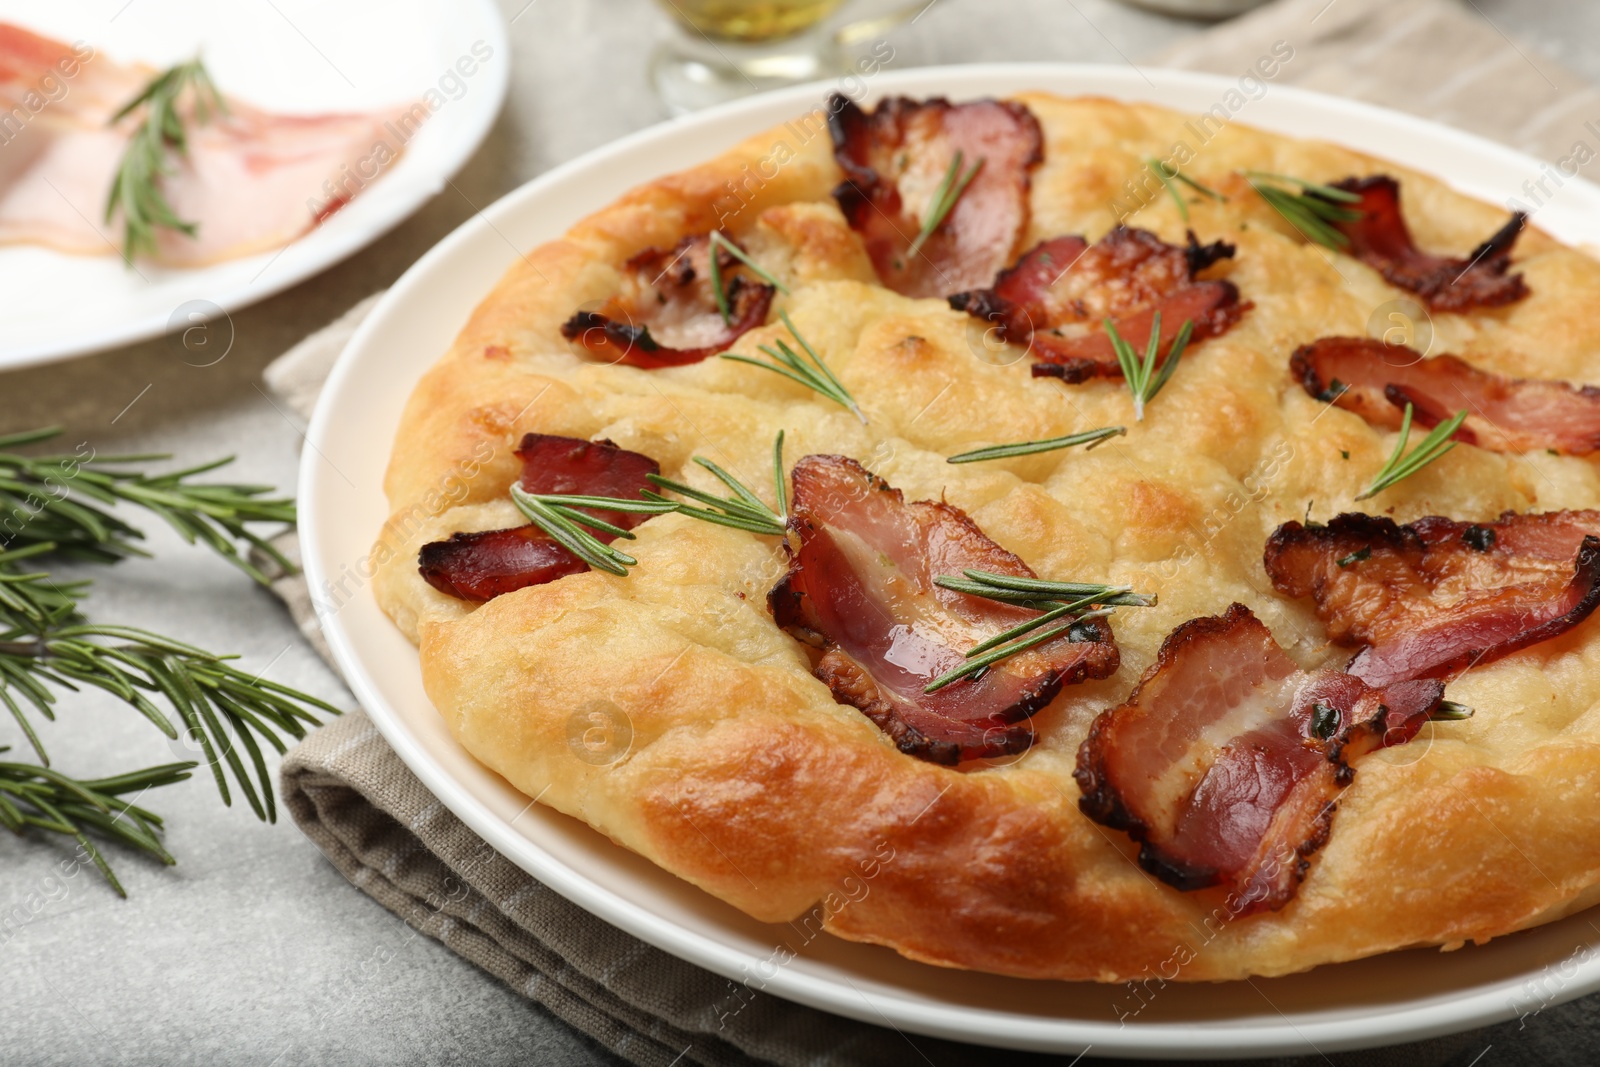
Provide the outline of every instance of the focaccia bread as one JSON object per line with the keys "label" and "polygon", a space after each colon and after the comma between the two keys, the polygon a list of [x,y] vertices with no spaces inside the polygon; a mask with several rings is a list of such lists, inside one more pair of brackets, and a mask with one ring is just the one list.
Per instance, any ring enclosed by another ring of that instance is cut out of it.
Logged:
{"label": "focaccia bread", "polygon": [[[1245,604],[1301,669],[1344,666],[1312,601],[1279,594],[1263,566],[1263,545],[1283,524],[1366,509],[1404,524],[1433,514],[1484,523],[1502,514],[1600,508],[1595,462],[1581,455],[1459,447],[1368,502],[1354,501],[1394,448],[1394,431],[1312,396],[1288,366],[1292,352],[1323,337],[1365,337],[1389,328],[1393,302],[1417,298],[1362,262],[1307,241],[1250,188],[1246,169],[1326,182],[1383,172],[1399,179],[1406,221],[1419,247],[1465,258],[1507,213],[1454,192],[1444,182],[1333,145],[1225,125],[1182,168],[1222,198],[1184,193],[1186,219],[1163,189],[1130,200],[1129,177],[1193,136],[1187,115],[1153,106],[1028,94],[1018,98],[1043,131],[1016,253],[1066,233],[1097,240],[1120,222],[1182,247],[1187,233],[1236,247],[1205,274],[1231,283],[1250,308],[1219,333],[1195,342],[1139,422],[1123,380],[1033,377],[1026,345],[997,343],[989,324],[937,297],[909,298],[887,288],[833,193],[843,177],[821,112],[753,138],[699,167],[647,183],[516,262],[410,397],[386,482],[393,517],[378,539],[375,591],[384,610],[418,646],[428,695],[463,746],[515,786],[760,920],[813,925],[935,964],[1037,978],[1211,980],[1280,974],[1411,946],[1456,946],[1557,919],[1600,897],[1600,622],[1587,623],[1449,678],[1449,699],[1477,709],[1470,720],[1426,724],[1410,742],[1364,754],[1292,901],[1245,915],[1221,888],[1182,891],[1142,870],[1135,842],[1080,810],[1079,751],[1098,714],[1125,701],[1175,627]],[[791,565],[783,540],[667,513],[636,526],[628,577],[588,570],[477,602],[441,593],[418,574],[419,549],[457,534],[525,523],[508,495],[525,433],[607,441],[655,459],[666,477],[719,490],[693,457],[706,456],[766,493],[777,431],[789,456],[847,455],[914,501],[944,501],[1041,576],[1125,584],[1158,597],[1157,605],[1115,613],[1116,673],[1066,686],[1032,718],[1032,747],[1003,758],[949,765],[911,756],[814,674],[818,652],[775,623],[767,597]],[[776,314],[783,309],[859,403],[866,418],[774,373],[720,358],[650,369],[604,361],[564,337],[563,324],[615,296],[632,257],[720,227],[784,285],[763,323],[730,346],[744,355],[790,335]],[[1527,295],[1502,305],[1432,313],[1432,348],[1509,378],[1600,381],[1600,264],[1529,226],[1514,248]],[[954,466],[945,457],[966,450],[1114,425],[1129,432],[1102,445]]]}

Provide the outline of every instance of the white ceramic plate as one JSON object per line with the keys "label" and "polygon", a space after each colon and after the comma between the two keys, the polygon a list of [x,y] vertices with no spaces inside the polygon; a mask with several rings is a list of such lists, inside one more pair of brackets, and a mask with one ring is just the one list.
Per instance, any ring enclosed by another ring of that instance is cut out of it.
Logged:
{"label": "white ceramic plate", "polygon": [[[503,21],[492,0],[288,0],[243,4],[198,0],[0,0],[0,18],[67,42],[83,40],[117,61],[138,61],[162,68],[202,52],[220,88],[256,106],[289,114],[408,107],[432,88],[444,98],[395,163],[322,225],[280,250],[197,269],[125,268],[118,256],[72,256],[33,246],[0,246],[0,370],[65,358],[160,335],[195,310],[208,317],[250,305],[338,262],[383,235],[439,192],[479,145],[501,107],[509,82],[511,55]],[[453,68],[464,55],[474,72],[466,78]],[[79,209],[98,221],[102,201]],[[478,64],[485,46],[493,53]]]}
{"label": "white ceramic plate", "polygon": [[[568,818],[535,804],[478,764],[455,742],[422,691],[416,651],[380,612],[365,583],[365,559],[387,512],[380,482],[402,406],[418,376],[447,349],[466,317],[521,250],[538,245],[640,181],[706,160],[748,135],[779,124],[819,101],[827,86],[773,93],[649,129],[558,168],[502,199],[431,250],[388,292],[345,351],[318,404],[302,466],[300,491],[304,560],[327,636],[358,699],[408,765],[447,806],[509,858],[566,897],[646,942],[731,978],[755,972],[794,931],[754,921]],[[1413,950],[1282,979],[1147,989],[1006,979],[912,964],[886,949],[818,937],[766,983],[767,992],[870,1023],[996,1046],[1102,1055],[1209,1056],[1310,1052],[1385,1044],[1484,1025],[1600,988],[1600,932],[1583,915],[1452,954]],[[1434,173],[1467,192],[1501,203],[1540,169],[1537,160],[1418,119],[1338,99],[1277,87],[1239,111],[1238,120],[1290,134],[1321,136]],[[881,74],[870,92],[968,97],[1038,88],[1065,94],[1095,93],[1203,112],[1235,86],[1231,78],[1099,66],[989,65]],[[1538,223],[1573,243],[1600,243],[1600,188],[1570,179],[1536,217]]]}

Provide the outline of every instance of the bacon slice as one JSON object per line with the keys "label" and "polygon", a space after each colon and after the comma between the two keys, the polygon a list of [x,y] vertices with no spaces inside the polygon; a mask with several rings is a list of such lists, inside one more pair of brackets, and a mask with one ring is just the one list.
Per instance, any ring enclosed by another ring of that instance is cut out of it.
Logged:
{"label": "bacon slice", "polygon": [[1267,541],[1263,563],[1276,589],[1287,596],[1311,597],[1333,643],[1362,647],[1346,669],[1371,684],[1383,686],[1405,679],[1448,677],[1566,632],[1585,619],[1600,602],[1600,511],[1563,511],[1528,515],[1507,512],[1494,522],[1475,524],[1434,516],[1403,526],[1381,516],[1342,514],[1324,526],[1290,522],[1278,528]]}
{"label": "bacon slice", "polygon": [[1512,379],[1480,370],[1451,354],[1428,358],[1406,346],[1392,346],[1371,338],[1329,337],[1298,348],[1290,359],[1291,371],[1310,395],[1355,412],[1374,426],[1398,429],[1404,404],[1413,403],[1415,422],[1432,427],[1465,408],[1470,414],[1454,438],[1492,451],[1517,453],[1548,449],[1571,455],[1586,455],[1600,449],[1600,388],[1539,379]]}
{"label": "bacon slice", "polygon": [[[428,583],[442,592],[466,600],[485,601],[523,587],[542,584],[589,569],[585,563],[549,537],[538,527],[532,525],[470,533],[457,532],[448,539],[424,545],[419,554],[419,571]],[[530,433],[525,435],[516,453],[523,460],[522,487],[531,493],[605,496],[635,498],[641,490],[654,488],[646,476],[659,473],[659,465],[648,456],[622,449],[608,440],[593,442],[560,436]],[[650,515],[582,508],[593,517],[630,530]],[[616,535],[592,529],[595,538],[608,544]]]}
{"label": "bacon slice", "polygon": [[[191,130],[188,154],[163,181],[163,190],[179,218],[199,224],[194,238],[173,230],[158,230],[156,262],[170,266],[195,267],[279,248],[305,233],[388,171],[428,113],[424,105],[364,113],[309,115],[274,115],[229,97],[229,113]],[[16,26],[0,23],[0,118],[5,150],[0,156],[0,243],[37,243],[68,254],[109,255],[121,248],[120,217],[107,227],[101,223],[109,189],[137,118],[131,116],[111,127],[110,118],[158,72],[142,65],[119,64],[105,55],[42,38]]]}
{"label": "bacon slice", "polygon": [[1032,742],[1032,730],[1024,720],[1051,701],[1063,686],[1115,673],[1120,656],[1104,618],[1083,619],[1070,633],[995,664],[988,672],[957,681],[929,694],[922,691],[935,678],[962,664],[967,649],[1037,613],[935,586],[932,578],[974,568],[1007,575],[1034,576],[1025,563],[993,542],[959,509],[940,502],[905,503],[901,494],[845,456],[810,455],[795,464],[790,525],[791,569],[768,596],[776,622],[800,639],[826,650],[815,671],[839,701],[863,710],[905,753],[943,764],[1024,751]]}
{"label": "bacon slice", "polygon": [[1125,703],[1100,714],[1080,748],[1075,776],[1081,791],[1080,808],[1086,815],[1141,842],[1140,863],[1148,872],[1182,891],[1224,885],[1238,894],[1237,914],[1281,909],[1293,898],[1310,865],[1306,858],[1327,842],[1339,793],[1354,777],[1351,761],[1370,750],[1411,740],[1439,705],[1445,688],[1440,681],[1408,681],[1377,689],[1351,675],[1332,670],[1300,671],[1248,609],[1236,602],[1221,616],[1190,620],[1167,636],[1154,663]]}
{"label": "bacon slice", "polygon": [[1092,245],[1076,234],[1041,242],[997,278],[993,288],[956,294],[949,299],[952,307],[994,324],[1005,341],[1027,346],[1038,360],[1032,367],[1034,376],[1056,376],[1076,384],[1098,376],[1121,377],[1121,370],[1102,320],[1111,317],[1119,335],[1142,352],[1147,344],[1156,311],[1162,314],[1161,351],[1166,352],[1185,320],[1192,321],[1195,341],[1225,333],[1252,305],[1240,301],[1238,289],[1227,280],[1195,281],[1193,276],[1221,259],[1234,256],[1234,246],[1221,241],[1202,246],[1191,230],[1186,247],[1171,246],[1149,231],[1118,226]]}
{"label": "bacon slice", "polygon": [[562,327],[563,335],[603,361],[650,369],[697,363],[731,346],[743,334],[765,323],[775,287],[746,278],[743,267],[727,250],[718,250],[718,263],[732,320],[724,323],[715,296],[710,269],[710,234],[687,236],[671,250],[647,249],[624,264],[622,289],[596,312],[578,311]]}
{"label": "bacon slice", "polygon": [[1350,240],[1349,254],[1367,263],[1392,284],[1419,294],[1432,310],[1463,312],[1478,307],[1495,307],[1518,301],[1529,293],[1521,274],[1508,275],[1511,251],[1527,217],[1516,211],[1502,228],[1462,259],[1424,253],[1416,249],[1400,209],[1399,182],[1385,174],[1362,178],[1351,177],[1335,183],[1332,187],[1360,195],[1360,203],[1343,205],[1363,213],[1362,219],[1332,224]]}
{"label": "bacon slice", "polygon": [[[833,193],[850,225],[860,233],[882,283],[895,291],[913,297],[937,297],[990,284],[1012,256],[1027,224],[1031,167],[1041,161],[1043,138],[1036,119],[1023,104],[985,99],[956,105],[941,97],[922,102],[900,97],[883,99],[870,114],[837,93],[830,100],[830,127],[837,161],[846,177]],[[981,160],[983,165],[916,256],[908,253],[959,150],[963,175]]]}

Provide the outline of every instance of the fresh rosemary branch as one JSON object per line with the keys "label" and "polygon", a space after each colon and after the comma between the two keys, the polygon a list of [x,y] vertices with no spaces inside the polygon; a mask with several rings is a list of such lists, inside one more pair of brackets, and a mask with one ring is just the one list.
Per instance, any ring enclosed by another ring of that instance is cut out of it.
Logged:
{"label": "fresh rosemary branch", "polygon": [[258,522],[293,523],[297,512],[291,498],[264,496],[272,487],[233,483],[197,484],[191,479],[232,462],[232,457],[156,476],[121,468],[132,463],[167,459],[165,454],[122,455],[96,458],[92,451],[68,454],[26,455],[11,450],[59,436],[60,427],[49,427],[0,437],[0,547],[15,548],[47,542],[65,556],[109,563],[130,555],[146,555],[134,542],[144,538],[141,531],[99,505],[134,504],[159,516],[189,543],[202,543],[264,585],[269,579],[247,559],[240,547],[255,547],[288,572],[294,568],[270,543],[246,527]]}
{"label": "fresh rosemary branch", "polygon": [[[104,779],[77,780],[41,765],[0,762],[0,825],[20,835],[33,828],[72,836],[119,896],[127,896],[104,856],[89,837],[90,832],[144,852],[171,866],[175,861],[158,838],[163,825],[161,817],[121,797],[155,788],[186,780],[197,765],[192,762],[167,764]],[[9,751],[9,747],[0,747],[0,754]]]}
{"label": "fresh rosemary branch", "polygon": [[760,344],[759,350],[770,357],[770,361],[756,359],[735,353],[722,353],[720,358],[744,363],[780,374],[846,407],[866,425],[867,420],[853,397],[823,361],[816,351],[800,334],[786,311],[780,311],[780,318],[796,342],[810,359],[809,363],[802,359],[788,343],[782,340],[775,341],[775,347]]}
{"label": "fresh rosemary branch", "polygon": [[[1349,247],[1349,239],[1331,224],[1358,220],[1364,217],[1363,212],[1339,205],[1360,202],[1358,195],[1323,184],[1311,182],[1289,176],[1257,171],[1245,171],[1244,175],[1253,189],[1307,239],[1337,251]],[[1299,186],[1301,193],[1292,193],[1282,185]]]}
{"label": "fresh rosemary branch", "polygon": [[[78,692],[83,685],[100,689],[128,703],[172,740],[180,738],[180,730],[154,701],[161,700],[175,712],[183,734],[200,746],[225,804],[232,803],[228,771],[258,817],[275,822],[275,796],[258,737],[282,753],[287,749],[279,734],[302,738],[308,726],[320,723],[315,711],[338,714],[336,707],[287,686],[246,673],[231,665],[232,656],[222,656],[139,628],[84,622],[76,607],[89,582],[55,583],[46,572],[23,569],[19,564],[50,551],[53,546],[39,545],[0,554],[0,699],[48,767],[48,755],[27,714],[28,708],[53,721],[59,688]],[[246,769],[240,749],[254,767],[255,782]]]}
{"label": "fresh rosemary branch", "polygon": [[732,315],[719,260],[719,251],[724,250],[780,292],[787,294],[791,291],[782,282],[759,265],[735,243],[723,236],[720,231],[712,230],[709,240],[709,276],[718,308],[725,325],[732,325]]}
{"label": "fresh rosemary branch", "polygon": [[1413,417],[1413,405],[1408,402],[1405,407],[1398,439],[1393,453],[1365,490],[1353,499],[1360,501],[1372,497],[1415,473],[1453,448],[1457,442],[1450,439],[1462,424],[1468,412],[1464,408],[1449,420],[1436,426],[1409,454],[1405,453]]}
{"label": "fresh rosemary branch", "polygon": [[1187,223],[1190,217],[1187,204],[1173,182],[1177,181],[1206,196],[1219,201],[1227,201],[1225,196],[1194,180],[1183,175],[1179,169],[1174,168],[1169,172],[1165,163],[1153,158],[1149,158],[1144,161],[1152,172],[1161,182],[1176,206],[1182,220]]}
{"label": "fresh rosemary branch", "polygon": [[1110,426],[1061,437],[1013,443],[978,449],[947,457],[947,463],[957,464],[999,459],[1067,448],[1087,443],[1086,451],[1097,447],[1111,437],[1126,434],[1126,428],[1121,426]]}
{"label": "fresh rosemary branch", "polygon": [[963,152],[957,150],[940,184],[936,189],[927,214],[924,218],[919,233],[907,250],[906,260],[918,255],[926,242],[944,221],[968,186],[984,165],[985,158],[980,156],[970,169],[962,174]]}
{"label": "fresh rosemary branch", "polygon": [[[963,677],[978,673],[994,663],[1062,635],[1083,619],[1110,616],[1115,606],[1153,606],[1157,601],[1155,596],[1136,593],[1131,587],[1091,583],[1060,582],[1018,577],[967,569],[961,578],[945,575],[935,576],[935,585],[1042,613],[980,643],[966,653],[967,662],[930,682],[923,691],[929,694]],[[1065,617],[1068,621],[1039,633],[1034,632]]]}
{"label": "fresh rosemary branch", "polygon": [[1124,376],[1133,395],[1136,421],[1143,421],[1145,407],[1161,390],[1175,371],[1192,333],[1193,320],[1185,320],[1173,341],[1161,366],[1156,369],[1155,362],[1159,349],[1161,315],[1158,310],[1153,316],[1147,349],[1142,361],[1131,345],[1118,334],[1113,321],[1109,317],[1104,320],[1104,328],[1111,341]]}
{"label": "fresh rosemary branch", "polygon": [[637,539],[632,532],[594,517],[579,509],[586,508],[656,515],[678,510],[678,505],[669,502],[596,496],[582,496],[530,493],[514,482],[510,491],[513,502],[530,521],[541,528],[553,539],[592,567],[620,576],[627,576],[629,567],[637,565],[637,559],[601,541],[582,527],[587,527],[627,539]]}
{"label": "fresh rosemary branch", "polygon": [[[705,521],[759,534],[777,536],[785,533],[787,521],[786,510],[785,474],[782,461],[783,431],[778,431],[773,448],[774,483],[779,510],[770,508],[731,474],[715,463],[702,457],[695,457],[694,462],[705,468],[733,492],[733,497],[720,498],[687,485],[655,474],[646,477],[653,484],[709,506],[705,509],[677,502],[674,506],[681,513]],[[643,495],[652,500],[668,503],[660,494],[645,491]]]}
{"label": "fresh rosemary branch", "polygon": [[179,103],[186,90],[190,91],[194,121],[203,126],[215,113],[227,115],[227,105],[199,58],[174,66],[153,79],[112,117],[109,124],[114,125],[143,105],[145,114],[132,133],[117,170],[106,202],[105,221],[109,224],[120,210],[124,224],[123,257],[130,265],[139,254],[154,254],[157,249],[156,228],[173,229],[192,237],[197,233],[198,224],[179,219],[161,187],[161,180],[172,171],[171,159],[188,155],[188,136]]}

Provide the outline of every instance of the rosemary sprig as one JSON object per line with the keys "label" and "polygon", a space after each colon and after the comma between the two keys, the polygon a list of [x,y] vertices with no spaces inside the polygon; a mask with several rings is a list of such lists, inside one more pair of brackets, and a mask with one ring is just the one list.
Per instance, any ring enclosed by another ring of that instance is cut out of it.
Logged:
{"label": "rosemary sprig", "polygon": [[[287,749],[279,734],[302,738],[308,725],[320,724],[316,711],[339,714],[334,706],[284,685],[242,672],[229,662],[238,657],[217,655],[188,644],[135,627],[89,623],[78,613],[77,604],[89,582],[55,583],[46,572],[23,569],[25,561],[53,550],[51,545],[37,545],[0,554],[0,702],[10,712],[46,766],[50,761],[27,713],[29,709],[53,721],[59,688],[75,692],[85,685],[107,692],[130,705],[172,740],[180,737],[180,729],[154,701],[161,700],[175,713],[184,735],[200,745],[225,805],[233,799],[224,763],[258,817],[275,822],[274,787],[257,738],[283,753]],[[253,765],[255,782],[246,770],[240,749]]]}
{"label": "rosemary sprig", "polygon": [[1073,627],[1085,619],[1108,616],[1112,613],[1111,608],[1083,612],[1072,620],[1001,648],[997,648],[970,659],[964,664],[935,679],[925,687],[924,693],[932,693],[960,679],[983,671],[996,662],[1069,633]]}
{"label": "rosemary sprig", "polygon": [[1173,182],[1179,182],[1202,194],[1215,200],[1226,202],[1225,196],[1184,175],[1175,167],[1169,172],[1165,163],[1154,158],[1149,158],[1144,161],[1164,187],[1176,206],[1182,220],[1187,223],[1190,217],[1187,204]]}
{"label": "rosemary sprig", "polygon": [[1109,317],[1104,320],[1104,328],[1111,341],[1124,377],[1133,395],[1136,421],[1143,421],[1145,407],[1161,390],[1175,371],[1192,333],[1193,320],[1185,320],[1174,339],[1159,369],[1154,365],[1159,350],[1161,313],[1157,310],[1153,315],[1147,349],[1142,361],[1131,345],[1118,334],[1113,321]]}
{"label": "rosemary sprig", "polygon": [[172,171],[172,159],[188,154],[188,136],[178,102],[187,89],[192,94],[194,122],[203,126],[215,113],[226,115],[229,109],[199,58],[174,66],[156,77],[109,119],[112,126],[143,105],[144,116],[134,129],[118,167],[106,202],[105,221],[109,224],[120,210],[124,224],[123,258],[131,264],[138,255],[156,253],[156,228],[173,229],[192,237],[197,233],[198,224],[180,219],[161,188],[161,180]]}
{"label": "rosemary sprig", "polygon": [[1109,426],[1061,437],[1012,443],[973,450],[947,457],[947,462],[954,464],[966,463],[1013,457],[1067,448],[1087,443],[1087,451],[1099,446],[1111,437],[1126,434],[1126,428],[1121,426]]}
{"label": "rosemary sprig", "polygon": [[1473,707],[1448,700],[1443,700],[1430,716],[1430,721],[1462,721],[1470,718],[1476,713]]}
{"label": "rosemary sprig", "polygon": [[[1156,596],[1136,593],[1131,587],[1092,583],[1059,582],[1003,575],[966,568],[963,579],[942,574],[933,580],[942,587],[1037,611],[1042,613],[980,643],[966,653],[967,662],[928,683],[923,692],[932,693],[955,681],[981,671],[996,662],[1060,636],[1085,619],[1110,616],[1115,606],[1150,606],[1156,604]],[[1034,632],[1064,617],[1069,620],[1039,633]]]}
{"label": "rosemary sprig", "polygon": [[790,291],[784,283],[760,266],[737,245],[714,229],[709,236],[709,276],[717,306],[725,325],[732,325],[732,314],[719,260],[719,251],[724,250],[780,292],[788,295]]}
{"label": "rosemary sprig", "polygon": [[509,491],[513,501],[524,515],[553,539],[592,567],[619,576],[627,576],[629,567],[637,565],[637,559],[601,541],[582,527],[586,527],[631,540],[637,535],[578,509],[585,508],[655,515],[677,511],[678,505],[668,502],[608,497],[529,493],[515,482]]}
{"label": "rosemary sprig", "polygon": [[[681,503],[673,504],[678,512],[705,521],[759,534],[777,536],[785,533],[787,521],[787,505],[782,457],[783,432],[779,431],[775,439],[773,453],[774,481],[778,510],[769,507],[734,476],[709,459],[694,456],[694,462],[706,469],[733,492],[733,496],[720,498],[687,485],[655,474],[646,476],[652,484],[707,505],[705,509]],[[671,504],[660,494],[644,491],[645,498]]]}
{"label": "rosemary sprig", "polygon": [[1413,405],[1408,402],[1405,407],[1398,439],[1392,454],[1365,490],[1353,499],[1360,501],[1372,497],[1415,473],[1453,448],[1457,442],[1450,439],[1460,427],[1468,413],[1464,408],[1449,420],[1436,426],[1409,454],[1405,453],[1413,417]]}
{"label": "rosemary sprig", "polygon": [[756,359],[735,353],[722,353],[720,358],[744,363],[774,372],[790,379],[847,408],[865,425],[868,421],[853,397],[823,361],[816,351],[800,334],[786,311],[779,311],[780,318],[796,342],[809,358],[809,363],[802,359],[788,343],[780,339],[774,342],[775,346],[759,345],[759,350],[770,357],[770,361]]}
{"label": "rosemary sprig", "polygon": [[[1356,221],[1364,217],[1364,212],[1339,205],[1360,202],[1359,195],[1327,185],[1267,172],[1248,170],[1243,174],[1253,189],[1307,239],[1339,252],[1349,246],[1349,239],[1331,224],[1338,222]],[[1293,193],[1282,185],[1298,186],[1302,192]]]}
{"label": "rosemary sprig", "polygon": [[906,260],[918,255],[926,242],[944,221],[970,183],[974,179],[985,163],[985,157],[980,156],[968,171],[962,173],[963,155],[962,150],[957,150],[930,203],[929,210],[922,222],[920,231],[907,250]]}
{"label": "rosemary sprig", "polygon": [[[31,828],[72,836],[119,896],[127,895],[102,853],[89,837],[90,833],[140,850],[170,866],[176,862],[158,838],[163,826],[162,818],[122,797],[186,780],[197,764],[189,762],[162,765],[107,778],[87,780],[73,779],[46,766],[0,761],[0,825],[21,836]],[[0,754],[9,751],[9,747],[0,747]]]}
{"label": "rosemary sprig", "polygon": [[167,459],[166,453],[100,457],[80,454],[27,455],[11,450],[53,438],[62,431],[58,426],[0,436],[0,547],[16,548],[47,542],[65,556],[109,563],[130,555],[147,555],[135,543],[144,533],[99,505],[134,504],[160,517],[189,543],[202,543],[264,585],[269,579],[245,557],[242,547],[255,547],[287,572],[294,568],[269,542],[249,529],[246,524],[265,522],[292,524],[297,516],[293,499],[267,496],[270,486],[231,483],[197,484],[191,479],[231,463],[232,457],[156,476],[125,468],[128,464]]}

